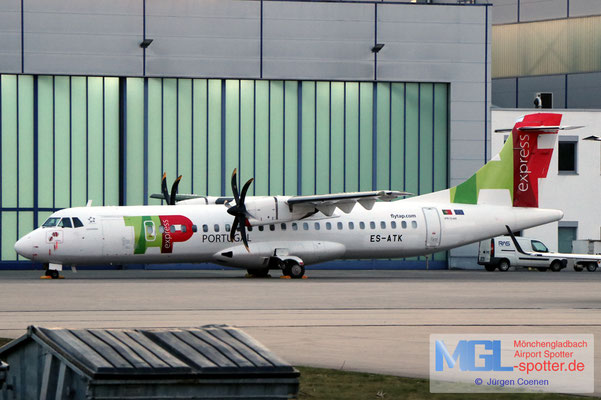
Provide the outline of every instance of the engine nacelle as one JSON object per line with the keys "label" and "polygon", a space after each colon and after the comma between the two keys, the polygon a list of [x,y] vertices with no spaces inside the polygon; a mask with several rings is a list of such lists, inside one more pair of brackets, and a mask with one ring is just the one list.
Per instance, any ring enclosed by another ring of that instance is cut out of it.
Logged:
{"label": "engine nacelle", "polygon": [[252,217],[248,218],[249,222],[252,226],[265,225],[298,220],[306,215],[306,210],[292,212],[286,201],[290,196],[256,196],[258,197],[246,198],[245,203],[247,211]]}

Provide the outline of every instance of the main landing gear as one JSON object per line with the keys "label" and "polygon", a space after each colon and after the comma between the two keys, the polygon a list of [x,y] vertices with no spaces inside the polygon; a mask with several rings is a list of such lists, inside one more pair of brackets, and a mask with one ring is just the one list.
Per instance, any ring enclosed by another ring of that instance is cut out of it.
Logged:
{"label": "main landing gear", "polygon": [[293,260],[284,260],[282,268],[283,276],[288,277],[291,279],[303,279],[305,272],[304,263]]}
{"label": "main landing gear", "polygon": [[261,268],[259,269],[247,269],[247,277],[252,278],[268,278],[270,277],[268,268]]}

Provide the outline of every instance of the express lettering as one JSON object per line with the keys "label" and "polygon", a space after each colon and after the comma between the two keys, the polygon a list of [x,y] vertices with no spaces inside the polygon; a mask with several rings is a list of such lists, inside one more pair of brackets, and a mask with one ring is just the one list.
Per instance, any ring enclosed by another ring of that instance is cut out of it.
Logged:
{"label": "express lettering", "polygon": [[525,192],[529,190],[529,175],[531,172],[528,168],[528,162],[530,154],[530,150],[529,148],[530,144],[528,141],[528,135],[520,135],[519,140],[520,151],[519,154],[519,179],[518,190]]}

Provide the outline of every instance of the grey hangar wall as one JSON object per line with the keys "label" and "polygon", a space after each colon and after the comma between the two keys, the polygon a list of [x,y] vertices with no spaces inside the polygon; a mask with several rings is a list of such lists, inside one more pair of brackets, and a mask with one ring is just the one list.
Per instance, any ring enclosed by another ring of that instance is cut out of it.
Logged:
{"label": "grey hangar wall", "polygon": [[[348,181],[363,180],[358,188],[385,187],[404,189],[394,176],[392,163],[404,164],[408,160],[393,157],[394,143],[426,129],[440,148],[426,140],[423,132],[417,142],[430,154],[420,171],[414,171],[421,193],[456,184],[467,178],[489,158],[490,50],[490,11],[487,5],[409,4],[386,2],[244,1],[69,1],[11,0],[0,3],[0,68],[4,110],[2,138],[24,154],[17,163],[18,171],[3,170],[3,175],[36,177],[37,188],[31,187],[32,198],[44,183],[38,162],[36,174],[28,163],[26,142],[37,148],[37,157],[50,157],[40,145],[49,120],[71,125],[71,140],[81,140],[72,134],[90,121],[101,121],[116,131],[111,156],[121,154],[106,173],[122,175],[102,188],[111,199],[127,204],[143,204],[158,182],[154,136],[157,122],[163,124],[162,148],[181,147],[167,131],[189,128],[192,118],[203,119],[182,96],[195,97],[208,88],[207,103],[222,110],[216,118],[213,129],[206,132],[222,145],[235,133],[220,128],[239,124],[242,139],[250,117],[259,117],[274,133],[275,147],[282,146],[283,152],[267,152],[271,172],[282,166],[282,175],[264,177],[262,192],[309,193],[311,184],[302,170],[298,173],[298,149],[286,135],[301,139],[309,121],[329,129],[316,128],[314,155],[301,147],[301,157],[312,157],[315,166],[328,164],[333,173],[339,173],[339,160],[350,156],[347,150],[338,153],[336,140],[344,142],[346,135],[356,135],[373,149],[368,161]],[[2,239],[2,262],[13,249],[8,243],[60,205],[55,203],[45,208],[16,194],[19,205],[9,204],[10,189],[2,192],[2,212],[23,214],[6,216],[19,228]],[[188,182],[198,192],[228,192],[226,181],[236,163],[219,151],[219,164],[210,174],[196,164]],[[59,97],[71,115],[40,119],[53,90],[46,87],[50,81],[61,86]],[[191,155],[181,162],[170,158],[161,165],[172,178],[194,159]],[[74,153],[69,155],[71,171],[82,173],[73,163],[84,162],[90,172],[89,160],[101,160],[88,149],[86,158]],[[450,252],[449,265],[473,259],[472,251],[459,249]],[[228,112],[245,104],[251,85],[261,104],[253,100],[254,111]],[[86,197],[72,181],[62,187],[51,186],[56,193],[67,190],[75,200]],[[327,112],[311,116],[297,111],[313,95],[305,110],[327,106]],[[313,192],[338,189],[339,178],[333,180],[334,186],[313,182]],[[395,129],[405,117],[419,122],[419,128]],[[397,111],[410,104],[416,113],[401,117]],[[344,108],[357,107],[356,120],[344,116]],[[19,114],[19,128],[12,126],[7,113]],[[90,104],[105,105],[104,118],[91,108]],[[89,110],[86,119],[76,115],[84,103]],[[138,46],[145,37],[154,40],[146,50]],[[385,46],[377,55],[370,51],[375,42]],[[88,195],[94,178],[85,176]],[[81,100],[66,100],[64,90]],[[88,129],[86,141],[98,140]],[[97,92],[104,83],[107,98]],[[299,129],[298,116],[306,118]],[[15,79],[22,87],[12,87]],[[244,152],[238,149],[243,164]]]}

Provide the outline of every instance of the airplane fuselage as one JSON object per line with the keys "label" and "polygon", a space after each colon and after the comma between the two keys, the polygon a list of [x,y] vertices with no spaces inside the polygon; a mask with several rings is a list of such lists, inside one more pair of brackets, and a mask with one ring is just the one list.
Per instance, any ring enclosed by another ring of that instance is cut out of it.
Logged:
{"label": "airplane fuselage", "polygon": [[[232,218],[223,205],[128,206],[124,207],[85,207],[65,209],[54,213],[50,218],[72,218],[71,227],[54,226],[41,227],[22,238],[17,244],[19,253],[37,262],[67,265],[149,263],[199,263],[208,262],[243,268],[261,268],[266,266],[273,255],[293,255],[300,258],[307,265],[335,259],[384,258],[412,257],[441,251],[505,233],[506,225],[518,230],[561,219],[561,211],[552,210],[499,206],[485,206],[451,203],[446,204],[414,202],[408,199],[392,202],[377,202],[370,211],[357,206],[349,213],[340,213],[327,217],[320,213],[304,219],[252,227],[248,231],[249,253],[244,247],[237,232],[233,242],[228,238]],[[76,227],[75,217],[84,225]]]}

